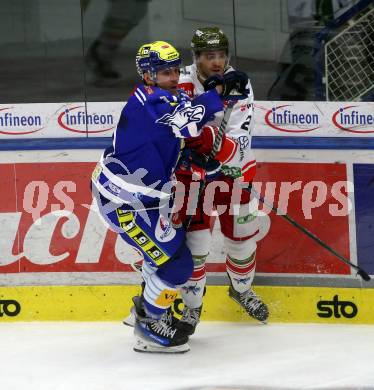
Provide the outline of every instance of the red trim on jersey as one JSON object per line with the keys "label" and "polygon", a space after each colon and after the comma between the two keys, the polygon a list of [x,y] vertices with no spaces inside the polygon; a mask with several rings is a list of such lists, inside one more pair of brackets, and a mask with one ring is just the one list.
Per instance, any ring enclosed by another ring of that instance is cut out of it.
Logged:
{"label": "red trim on jersey", "polygon": [[182,89],[189,97],[193,98],[194,96],[194,84],[192,83],[180,83],[179,85],[178,83],[178,88]]}

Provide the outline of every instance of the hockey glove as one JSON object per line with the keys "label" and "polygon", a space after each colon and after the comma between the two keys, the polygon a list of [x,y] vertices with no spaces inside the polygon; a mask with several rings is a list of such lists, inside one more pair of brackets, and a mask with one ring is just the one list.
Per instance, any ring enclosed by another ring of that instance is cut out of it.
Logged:
{"label": "hockey glove", "polygon": [[210,90],[220,85],[222,86],[222,91],[221,96],[226,97],[232,94],[236,94],[247,95],[248,93],[247,85],[248,81],[248,76],[244,72],[238,71],[232,71],[227,73],[222,76],[218,75],[213,75],[206,79],[203,85],[205,91]]}
{"label": "hockey glove", "polygon": [[205,156],[194,151],[193,150],[184,148],[181,155],[176,168],[177,175],[183,175],[192,176],[193,180],[200,180],[211,179],[219,173],[220,173],[221,163],[214,159],[210,159]]}
{"label": "hockey glove", "polygon": [[222,83],[223,90],[221,94],[222,97],[226,97],[230,95],[234,92],[244,95],[248,94],[248,91],[246,87],[248,82],[248,76],[243,72],[237,71],[233,71],[228,73],[224,74],[223,79],[223,85]]}
{"label": "hockey glove", "polygon": [[[199,136],[185,139],[185,147],[189,149],[193,150],[198,153],[208,156],[211,154],[217,136],[218,128],[214,126],[204,126]],[[236,150],[237,144],[229,138],[227,138],[224,133],[220,145],[217,145],[218,152],[214,158],[222,163],[227,163],[233,156]]]}
{"label": "hockey glove", "polygon": [[209,155],[211,152],[213,147],[217,132],[217,128],[212,126],[204,126],[202,130],[200,135],[196,137],[185,138],[185,147],[195,151],[202,154]]}
{"label": "hockey glove", "polygon": [[217,74],[212,76],[211,76],[204,81],[203,86],[205,91],[208,91],[213,89],[220,85],[223,85],[223,77]]}
{"label": "hockey glove", "polygon": [[197,171],[197,168],[202,168],[205,172],[205,179],[212,179],[217,176],[220,172],[221,166],[222,165],[218,160],[211,158],[207,158],[204,156],[192,150],[191,153],[191,164],[193,168]]}

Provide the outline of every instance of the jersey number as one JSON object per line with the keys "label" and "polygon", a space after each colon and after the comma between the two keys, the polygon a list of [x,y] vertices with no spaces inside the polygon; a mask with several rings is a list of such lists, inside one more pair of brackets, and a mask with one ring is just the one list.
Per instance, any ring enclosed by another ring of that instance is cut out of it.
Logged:
{"label": "jersey number", "polygon": [[241,129],[246,130],[244,131],[249,131],[249,127],[251,119],[251,115],[248,115],[248,116],[241,126]]}

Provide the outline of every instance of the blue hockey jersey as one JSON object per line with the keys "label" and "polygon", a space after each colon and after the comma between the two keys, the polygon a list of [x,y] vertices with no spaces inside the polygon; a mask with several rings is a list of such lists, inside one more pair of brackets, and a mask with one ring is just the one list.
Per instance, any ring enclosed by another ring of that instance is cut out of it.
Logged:
{"label": "blue hockey jersey", "polygon": [[182,92],[177,96],[157,87],[138,85],[122,111],[117,127],[113,136],[113,145],[105,151],[92,176],[93,183],[102,196],[116,203],[131,203],[132,198],[155,198],[160,198],[171,195],[164,191],[166,183],[169,183],[177,163],[181,147],[181,139],[199,135],[202,127],[213,118],[215,113],[223,110],[223,104],[215,89],[207,92],[192,100]]}

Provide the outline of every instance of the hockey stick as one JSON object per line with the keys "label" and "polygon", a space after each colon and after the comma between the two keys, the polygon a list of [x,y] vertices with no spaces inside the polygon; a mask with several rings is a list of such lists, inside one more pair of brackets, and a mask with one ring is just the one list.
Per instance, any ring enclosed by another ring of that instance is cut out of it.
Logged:
{"label": "hockey stick", "polygon": [[[221,122],[215,139],[213,145],[210,155],[205,157],[205,165],[210,158],[214,158],[220,150],[222,139],[225,133],[226,127],[232,112],[235,101],[230,100],[224,112],[224,115]],[[199,201],[201,196],[205,188],[206,182],[205,179],[201,179],[199,187],[197,197],[197,205]],[[189,215],[184,224],[186,232],[189,227],[193,217],[193,214]]]}
{"label": "hockey stick", "polygon": [[224,115],[219,128],[215,139],[214,142],[212,150],[209,156],[209,158],[213,158],[216,156],[220,149],[222,141],[223,135],[224,135],[226,130],[227,124],[231,115],[235,102],[236,101],[230,100],[225,110]]}
{"label": "hockey stick", "polygon": [[250,192],[263,204],[269,208],[278,215],[286,220],[295,227],[305,234],[339,259],[346,264],[357,271],[357,274],[365,281],[370,281],[371,279],[368,273],[358,266],[354,264],[337,252],[323,241],[303,226],[301,225],[288,215],[280,212],[278,209],[270,204],[252,187],[252,189],[246,188],[246,190]]}

